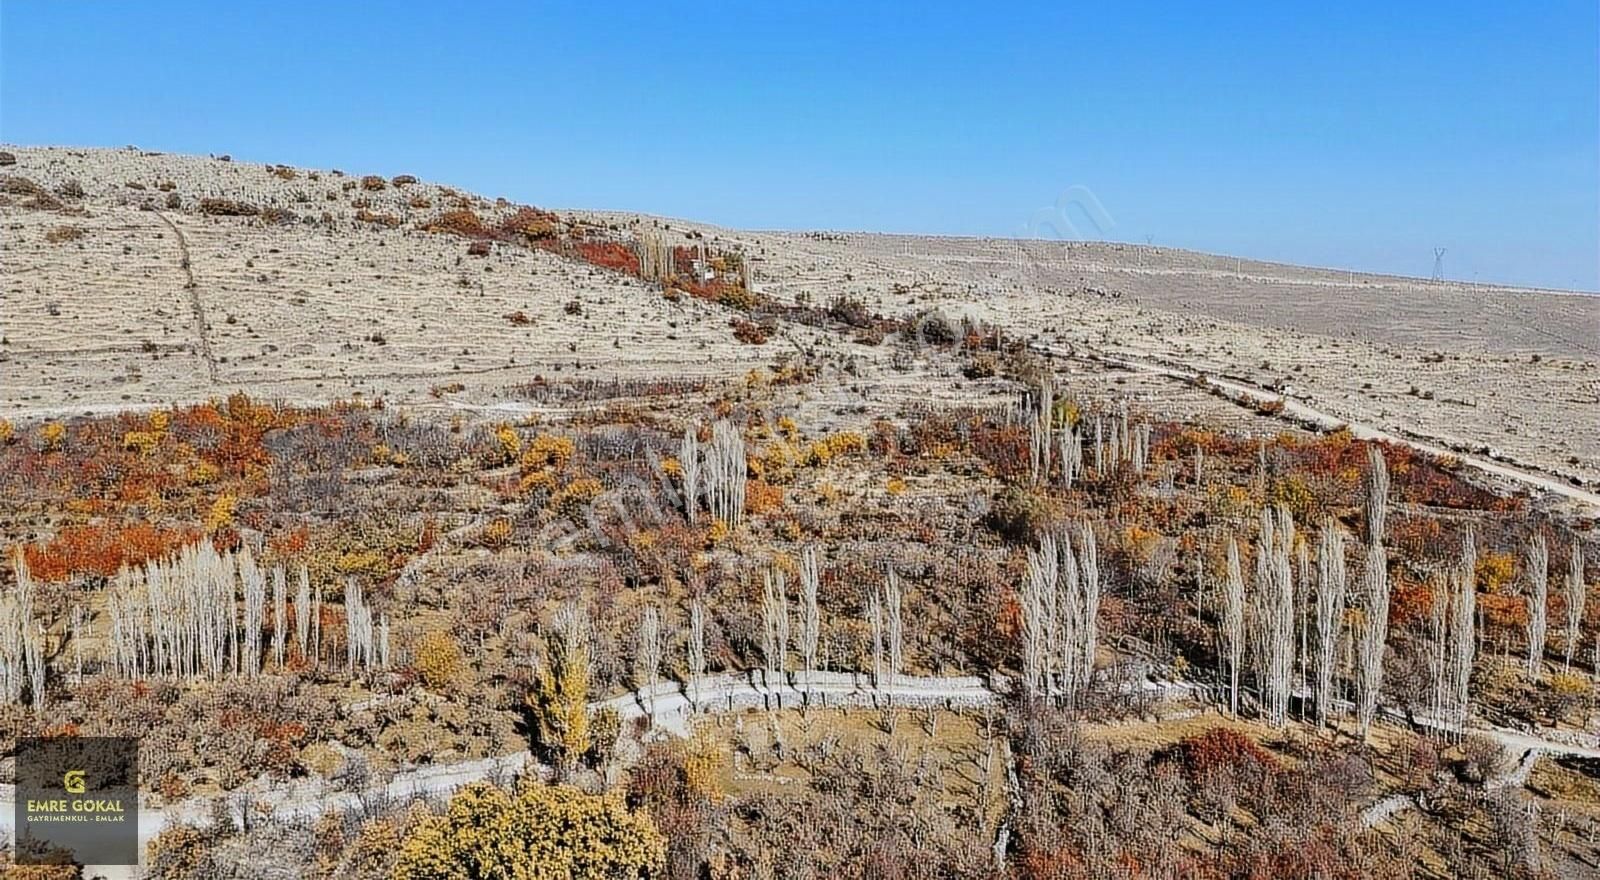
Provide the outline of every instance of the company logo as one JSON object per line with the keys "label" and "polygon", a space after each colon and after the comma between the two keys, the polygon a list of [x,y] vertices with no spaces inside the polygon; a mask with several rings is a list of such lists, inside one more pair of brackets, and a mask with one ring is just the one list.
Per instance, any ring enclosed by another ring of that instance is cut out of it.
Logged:
{"label": "company logo", "polygon": [[16,865],[60,864],[63,857],[88,865],[132,865],[138,863],[138,742],[134,738],[74,737],[19,737],[17,741],[11,827]]}

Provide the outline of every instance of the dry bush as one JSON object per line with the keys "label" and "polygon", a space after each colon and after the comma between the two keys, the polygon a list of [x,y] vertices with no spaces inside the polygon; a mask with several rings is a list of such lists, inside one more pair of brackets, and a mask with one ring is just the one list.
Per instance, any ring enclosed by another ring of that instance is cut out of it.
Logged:
{"label": "dry bush", "polygon": [[354,217],[357,221],[394,229],[400,225],[400,219],[392,215],[375,213],[366,208],[360,208]]}
{"label": "dry bush", "polygon": [[531,241],[555,238],[559,232],[559,220],[554,214],[529,207],[522,207],[495,228],[503,236],[519,236]]}
{"label": "dry bush", "polygon": [[379,175],[368,175],[361,178],[360,184],[362,189],[366,191],[381,191],[387,188],[387,181]]}
{"label": "dry bush", "polygon": [[439,233],[449,233],[469,237],[477,237],[484,233],[485,227],[478,215],[469,209],[456,209],[444,213],[423,223],[420,227],[425,231]]}
{"label": "dry bush", "polygon": [[201,199],[199,206],[200,213],[212,216],[256,216],[260,214],[260,209],[253,205],[238,201],[220,198],[210,197]]}
{"label": "dry bush", "polygon": [[418,180],[415,176],[407,174],[403,174],[393,177],[390,181],[392,185],[399,187],[416,184]]}
{"label": "dry bush", "polygon": [[430,631],[421,638],[415,651],[415,663],[419,677],[427,687],[437,690],[446,688],[455,683],[461,672],[462,654],[455,640],[447,633],[439,631]]}
{"label": "dry bush", "polygon": [[2,175],[0,179],[0,192],[12,195],[26,195],[37,196],[46,194],[46,190],[30,179],[24,177],[8,175]]}
{"label": "dry bush", "polygon": [[729,322],[733,332],[734,338],[741,343],[753,345],[763,345],[769,340],[770,328],[751,321],[736,318]]}
{"label": "dry bush", "polygon": [[54,228],[47,232],[45,237],[46,241],[52,244],[58,244],[66,242],[76,241],[83,238],[87,232],[80,227],[68,225]]}

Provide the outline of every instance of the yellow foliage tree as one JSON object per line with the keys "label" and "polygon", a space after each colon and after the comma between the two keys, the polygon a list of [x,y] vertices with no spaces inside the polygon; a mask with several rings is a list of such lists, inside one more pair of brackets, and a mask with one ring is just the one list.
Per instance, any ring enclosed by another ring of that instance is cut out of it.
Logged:
{"label": "yellow foliage tree", "polygon": [[512,426],[504,422],[495,427],[495,436],[500,447],[502,463],[515,461],[518,457],[522,450],[522,441],[520,436]]}
{"label": "yellow foliage tree", "polygon": [[237,502],[236,498],[232,494],[224,493],[217,497],[211,506],[204,520],[204,529],[209,534],[232,524]]}
{"label": "yellow foliage tree", "polygon": [[51,421],[41,426],[40,431],[40,437],[46,450],[53,450],[59,448],[66,435],[66,427],[60,423]]}
{"label": "yellow foliage tree", "polygon": [[405,840],[393,876],[397,880],[477,880],[482,877],[503,880],[566,880],[574,878],[636,878],[657,875],[665,865],[665,842],[647,815],[629,810],[618,796],[589,795],[575,788],[523,781],[514,794],[483,783],[471,784],[453,798],[445,814],[420,823]]}
{"label": "yellow foliage tree", "polygon": [[526,699],[534,715],[541,743],[548,748],[564,770],[571,771],[590,747],[588,707],[591,667],[591,656],[587,621],[576,606],[567,606],[548,632],[545,661],[538,673],[534,691]]}
{"label": "yellow foliage tree", "polygon": [[724,750],[706,730],[700,730],[682,745],[682,768],[684,785],[692,793],[711,801],[720,800],[722,793],[721,776],[725,767]]}

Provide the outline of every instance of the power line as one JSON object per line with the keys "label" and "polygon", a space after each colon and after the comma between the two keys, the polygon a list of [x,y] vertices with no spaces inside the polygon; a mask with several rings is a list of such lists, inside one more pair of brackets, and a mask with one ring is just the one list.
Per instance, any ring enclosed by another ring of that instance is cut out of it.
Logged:
{"label": "power line", "polygon": [[1437,247],[1434,248],[1435,258],[1432,276],[1432,280],[1437,282],[1444,280],[1444,270],[1443,257],[1447,248]]}

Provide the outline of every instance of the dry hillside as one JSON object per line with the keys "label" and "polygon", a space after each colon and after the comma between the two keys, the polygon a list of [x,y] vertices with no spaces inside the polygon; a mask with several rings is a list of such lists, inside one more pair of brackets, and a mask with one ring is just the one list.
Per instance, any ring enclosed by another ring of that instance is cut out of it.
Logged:
{"label": "dry hillside", "polygon": [[[124,150],[10,147],[0,207],[3,297],[0,301],[0,413],[21,419],[206,399],[240,389],[267,398],[318,402],[359,395],[391,402],[514,409],[538,404],[517,390],[538,379],[737,376],[786,352],[827,352],[850,366],[854,393],[877,402],[966,394],[951,371],[896,362],[895,352],[780,315],[768,315],[766,346],[740,344],[732,324],[739,312],[692,296],[672,301],[642,282],[568,254],[496,241],[477,257],[462,236],[425,230],[449,212],[469,211],[487,225],[514,220],[519,206],[413,180]],[[1354,274],[1129,245],[842,234],[742,232],[687,222],[609,213],[561,214],[576,229],[627,243],[643,228],[676,245],[747,255],[752,288],[779,303],[824,305],[844,294],[887,317],[907,317],[927,308],[984,321],[1062,352],[1133,356],[1276,388],[1340,418],[1510,461],[1572,483],[1600,480],[1599,297]],[[1206,396],[1166,390],[1189,407]]]}

